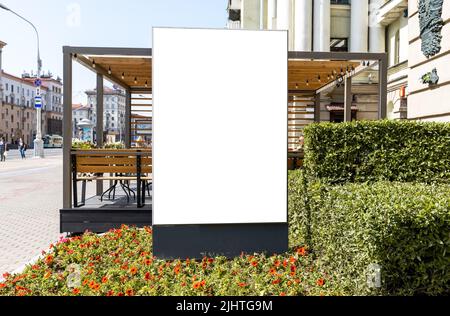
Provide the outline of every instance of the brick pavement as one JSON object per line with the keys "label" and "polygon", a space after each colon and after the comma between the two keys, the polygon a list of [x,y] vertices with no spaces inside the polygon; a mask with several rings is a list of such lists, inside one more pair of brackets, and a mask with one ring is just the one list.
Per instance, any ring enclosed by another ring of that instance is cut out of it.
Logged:
{"label": "brick pavement", "polygon": [[62,155],[42,159],[12,160],[5,163],[0,163],[0,276],[5,272],[11,272],[18,268],[40,254],[43,249],[48,249],[49,245],[57,241],[60,237],[59,228],[59,210],[62,205]]}

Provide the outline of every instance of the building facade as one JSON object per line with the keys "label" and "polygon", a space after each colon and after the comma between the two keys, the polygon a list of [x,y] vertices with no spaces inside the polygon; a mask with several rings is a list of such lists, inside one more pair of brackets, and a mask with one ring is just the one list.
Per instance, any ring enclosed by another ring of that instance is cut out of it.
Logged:
{"label": "building facade", "polygon": [[[125,136],[125,122],[126,100],[125,92],[116,86],[112,86],[114,88],[104,87],[104,107],[103,120],[105,140],[108,142],[116,142],[123,141]],[[96,125],[97,119],[96,107],[97,99],[97,94],[95,89],[87,91],[86,92],[88,100],[88,107],[91,109],[92,113],[91,121]]]}
{"label": "building facade", "polygon": [[[388,82],[388,119],[405,119],[450,121],[450,105],[447,101],[450,94],[448,73],[450,74],[449,58],[450,44],[450,0],[263,0],[230,0],[228,4],[229,19],[228,28],[283,30],[289,30],[289,51],[336,51],[388,53],[389,59]],[[374,119],[372,103],[377,96],[374,87],[377,82],[376,72],[367,71],[354,79],[355,90],[365,91],[359,97],[357,92],[355,97],[356,119]],[[333,113],[329,109],[338,110],[342,93],[338,89],[320,97],[324,100],[321,120],[333,120]],[[422,51],[423,43],[422,36],[433,33],[427,37],[441,38],[440,50],[433,56],[425,56]],[[423,84],[419,79],[428,74],[431,75],[435,67],[440,80],[437,84]],[[431,30],[427,31],[428,19],[433,21],[433,14],[435,23]],[[419,8],[424,8],[421,16]]]}
{"label": "building facade", "polygon": [[[36,76],[25,73],[20,77],[15,76],[6,72],[0,68],[0,136],[4,138],[8,143],[15,143],[21,138],[31,147],[36,134],[36,111],[34,107],[34,101],[36,90],[34,83]],[[41,120],[43,136],[48,135],[62,135],[62,82],[60,78],[54,79],[50,73],[42,76],[42,85],[41,89],[42,101],[42,115]],[[6,44],[0,41],[0,66],[1,68],[1,50]]]}

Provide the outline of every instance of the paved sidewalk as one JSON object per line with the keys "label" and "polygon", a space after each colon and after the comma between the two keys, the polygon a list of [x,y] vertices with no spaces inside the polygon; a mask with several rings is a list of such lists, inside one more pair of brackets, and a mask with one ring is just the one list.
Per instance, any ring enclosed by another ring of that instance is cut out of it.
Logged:
{"label": "paved sidewalk", "polygon": [[62,205],[62,155],[42,159],[12,160],[0,164],[0,275],[6,272],[11,272],[38,255],[52,243],[56,242],[60,238],[59,227],[59,210]]}

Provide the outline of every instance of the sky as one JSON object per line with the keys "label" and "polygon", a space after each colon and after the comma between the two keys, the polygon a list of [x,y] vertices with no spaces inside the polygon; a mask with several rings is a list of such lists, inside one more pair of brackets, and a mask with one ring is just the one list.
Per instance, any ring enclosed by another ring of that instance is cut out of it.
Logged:
{"label": "sky", "polygon": [[[227,0],[76,0],[0,0],[0,3],[8,7],[32,22],[37,27],[40,37],[41,58],[43,62],[43,72],[51,72],[55,77],[63,75],[63,60],[62,47],[66,45],[71,46],[131,47],[150,48],[152,43],[151,34],[152,27],[162,26],[181,27],[222,28],[226,27],[227,17],[226,12]],[[7,46],[3,50],[3,71],[20,77],[24,71],[31,72],[37,70],[37,59],[36,36],[31,26],[11,13],[0,9],[0,41],[6,42]],[[95,87],[96,77],[93,73],[74,63],[73,92],[73,103],[87,102],[84,91]]]}

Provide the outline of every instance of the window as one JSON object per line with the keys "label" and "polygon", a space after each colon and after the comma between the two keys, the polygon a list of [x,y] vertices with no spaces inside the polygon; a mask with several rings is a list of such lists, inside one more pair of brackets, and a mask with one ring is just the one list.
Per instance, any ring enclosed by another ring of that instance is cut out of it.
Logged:
{"label": "window", "polygon": [[9,90],[9,86],[7,82],[5,86],[7,91]]}
{"label": "window", "polygon": [[395,35],[395,40],[394,61],[394,65],[397,65],[400,61],[400,31],[398,30]]}
{"label": "window", "polygon": [[331,38],[330,45],[330,51],[335,52],[347,52],[348,50],[348,39],[346,38]]}
{"label": "window", "polygon": [[15,93],[14,92],[14,87],[15,86],[11,85],[11,92]]}

